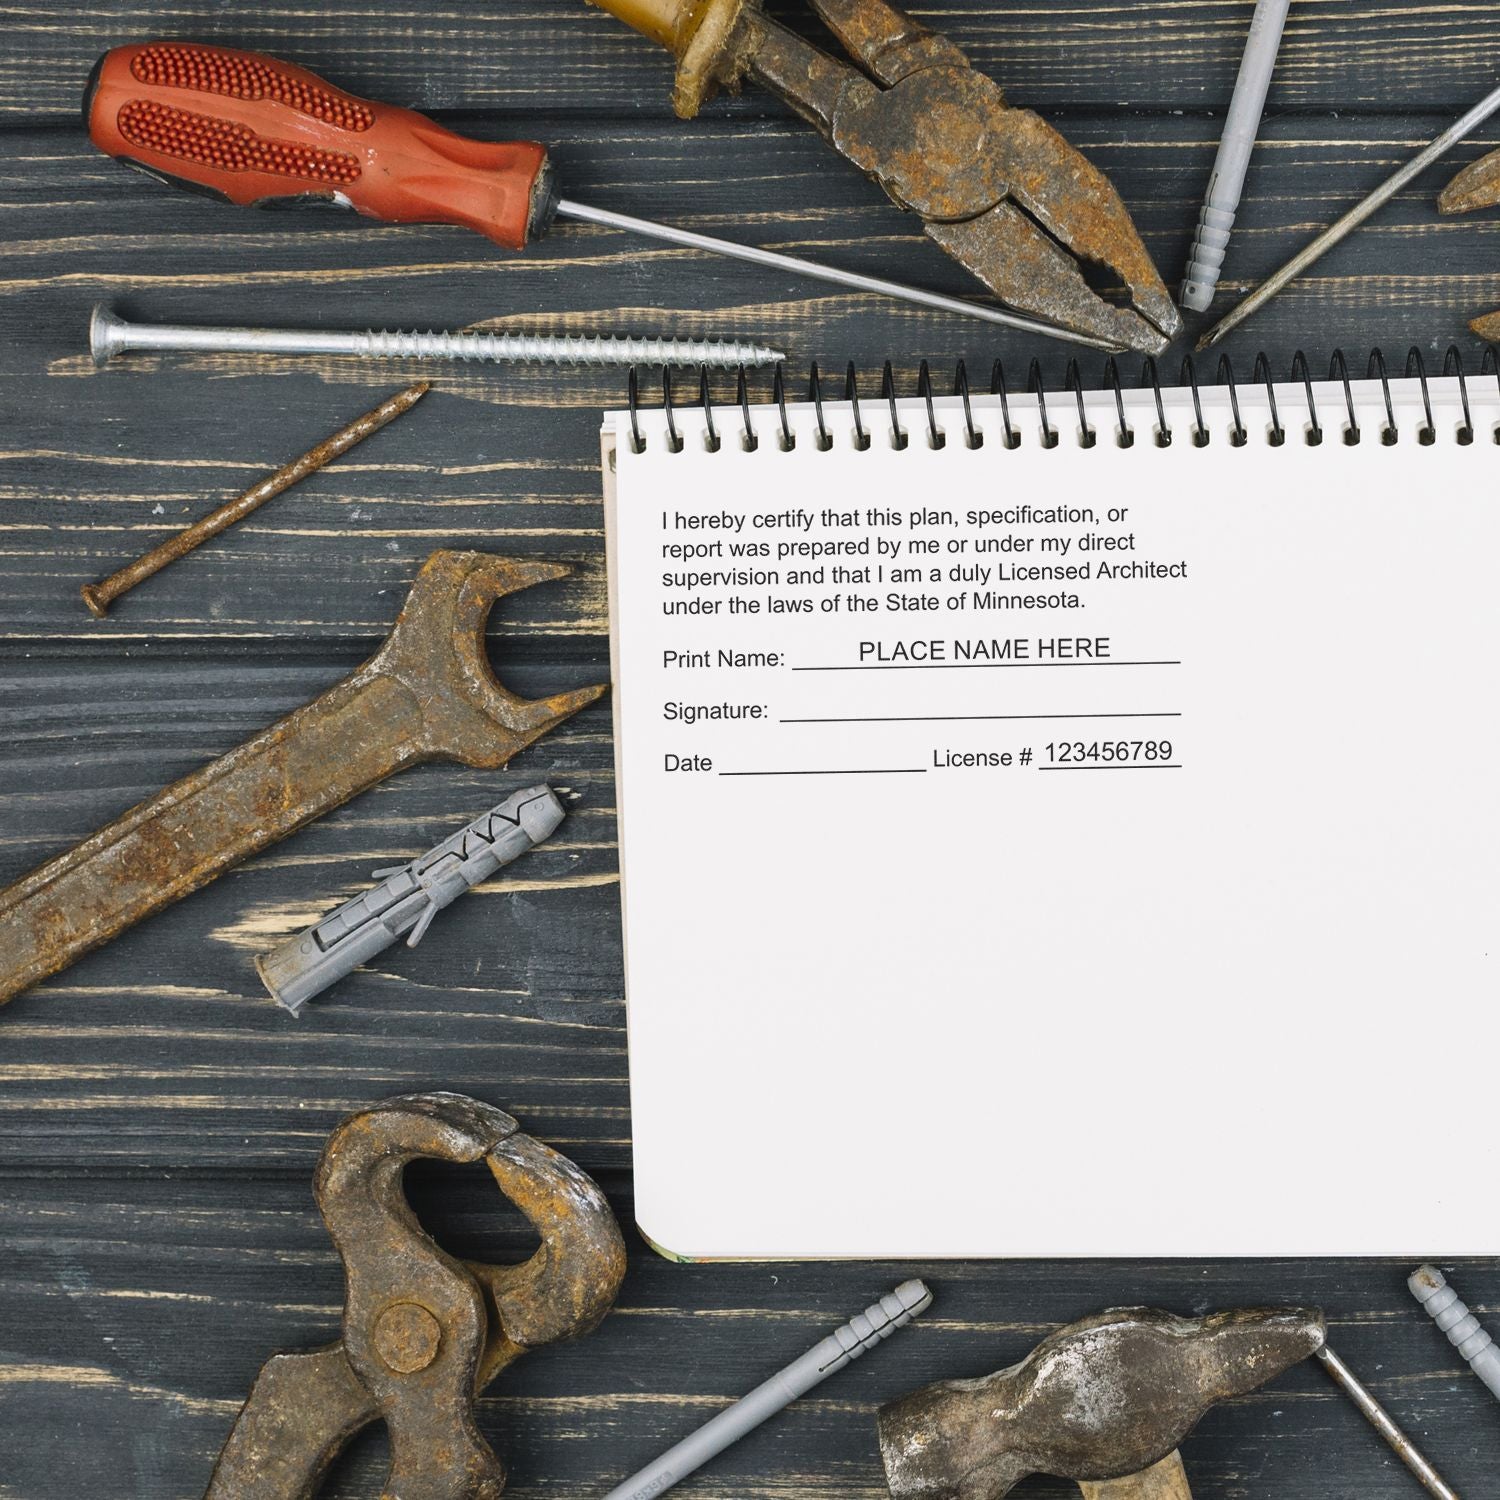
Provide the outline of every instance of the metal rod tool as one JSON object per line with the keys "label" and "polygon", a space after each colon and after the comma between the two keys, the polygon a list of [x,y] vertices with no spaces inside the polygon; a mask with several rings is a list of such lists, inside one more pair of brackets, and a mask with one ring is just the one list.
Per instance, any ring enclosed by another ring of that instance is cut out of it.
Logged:
{"label": "metal rod tool", "polygon": [[1332,1377],[1381,1435],[1409,1470],[1429,1493],[1441,1500],[1459,1500],[1459,1496],[1441,1477],[1412,1441],[1340,1357],[1325,1345],[1314,1353]]}
{"label": "metal rod tool", "polygon": [[748,246],[562,199],[556,205],[557,216],[633,232],[687,248],[704,250],[755,264],[957,315],[971,317],[1021,332],[1112,352],[1122,351],[1126,345],[993,307],[838,268],[829,267],[758,247]]}
{"label": "metal rod tool", "polygon": [[1401,168],[1311,242],[1198,340],[1197,348],[1200,352],[1223,339],[1330,249],[1343,240],[1419,174],[1500,109],[1500,88],[1496,88]]}

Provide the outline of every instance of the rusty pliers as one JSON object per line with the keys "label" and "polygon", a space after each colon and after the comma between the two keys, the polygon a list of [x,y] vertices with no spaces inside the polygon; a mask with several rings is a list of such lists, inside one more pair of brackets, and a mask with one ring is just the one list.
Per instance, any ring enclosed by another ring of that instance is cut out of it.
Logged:
{"label": "rusty pliers", "polygon": [[[1494,151],[1472,163],[1457,174],[1438,197],[1439,211],[1447,216],[1500,206],[1500,151]],[[1472,319],[1470,326],[1475,334],[1491,343],[1500,343],[1500,311]]]}
{"label": "rusty pliers", "polygon": [[[690,119],[712,92],[750,77],[775,93],[818,129],[835,150],[873,177],[895,203],[921,216],[927,234],[1010,306],[1122,348],[1158,354],[1181,328],[1181,318],[1124,205],[1108,179],[1035,113],[1008,106],[998,85],[972,68],[961,49],[883,0],[809,0],[812,7],[861,67],[854,67],[810,44],[762,12],[759,0],[594,0],[597,4],[669,48],[679,61],[673,103],[678,115]],[[1136,310],[1109,304],[1088,285],[1074,257],[1108,266],[1123,282]]]}
{"label": "rusty pliers", "polygon": [[[474,1398],[499,1372],[530,1349],[591,1331],[610,1309],[625,1269],[625,1250],[617,1223],[597,1186],[570,1161],[523,1132],[509,1114],[462,1095],[436,1093],[398,1097],[346,1118],[329,1137],[314,1180],[318,1205],[345,1267],[347,1288],[341,1340],[316,1351],[276,1354],[264,1366],[217,1462],[205,1500],[310,1500],[328,1467],[357,1430],[380,1418],[388,1425],[391,1457],[385,1500],[496,1500],[505,1486],[505,1470],[474,1424]],[[456,1261],[425,1235],[404,1199],[402,1169],[419,1156],[454,1162],[485,1162],[504,1195],[519,1208],[540,1236],[541,1246],[525,1263],[501,1267]]]}

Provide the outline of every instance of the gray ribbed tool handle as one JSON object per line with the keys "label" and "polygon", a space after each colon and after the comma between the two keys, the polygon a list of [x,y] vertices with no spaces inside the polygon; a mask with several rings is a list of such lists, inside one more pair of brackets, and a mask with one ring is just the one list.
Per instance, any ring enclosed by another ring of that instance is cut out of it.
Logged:
{"label": "gray ribbed tool handle", "polygon": [[780,1410],[904,1326],[931,1304],[932,1294],[922,1281],[911,1279],[822,1340],[819,1344],[607,1494],[604,1500],[649,1500],[680,1481]]}
{"label": "gray ribbed tool handle", "polygon": [[1275,65],[1290,0],[1257,0],[1242,60],[1180,294],[1183,307],[1202,313],[1211,305],[1235,219]]}
{"label": "gray ribbed tool handle", "polygon": [[1496,1397],[1500,1399],[1500,1348],[1449,1285],[1441,1272],[1429,1264],[1421,1267],[1409,1277],[1408,1284],[1412,1293],[1483,1382]]}
{"label": "gray ribbed tool handle", "polygon": [[296,1016],[310,999],[406,935],[408,946],[417,946],[438,911],[555,832],[566,813],[552,789],[540,784],[512,796],[417,859],[405,865],[374,871],[378,885],[345,903],[315,925],[254,960],[258,973],[274,998]]}

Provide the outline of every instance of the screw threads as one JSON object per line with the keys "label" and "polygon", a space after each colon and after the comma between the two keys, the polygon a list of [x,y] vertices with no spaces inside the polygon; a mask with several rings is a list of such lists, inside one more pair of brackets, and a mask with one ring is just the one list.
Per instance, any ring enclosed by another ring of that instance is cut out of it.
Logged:
{"label": "screw threads", "polygon": [[1439,1328],[1492,1393],[1500,1399],[1500,1347],[1449,1285],[1441,1272],[1431,1265],[1422,1265],[1408,1280],[1409,1289]]}
{"label": "screw threads", "polygon": [[906,1282],[839,1328],[830,1336],[840,1344],[844,1356],[853,1360],[886,1339],[898,1329],[905,1326],[930,1305],[932,1298],[924,1283],[915,1280]]}
{"label": "screw threads", "polygon": [[484,361],[582,366],[619,366],[642,365],[732,368],[777,365],[786,357],[780,350],[751,342],[658,337],[560,336],[459,331],[379,330],[304,331],[274,328],[184,326],[127,322],[102,304],[95,307],[90,324],[90,345],[95,365],[103,366],[116,356],[134,351],[257,354],[281,356],[351,356],[369,359]]}
{"label": "screw threads", "polygon": [[659,364],[676,366],[759,364],[775,358],[775,351],[735,342],[670,338],[638,338],[607,336],[548,336],[441,331],[367,330],[359,339],[358,353],[365,358],[392,358],[506,362],[574,366],[614,366],[640,364]]}

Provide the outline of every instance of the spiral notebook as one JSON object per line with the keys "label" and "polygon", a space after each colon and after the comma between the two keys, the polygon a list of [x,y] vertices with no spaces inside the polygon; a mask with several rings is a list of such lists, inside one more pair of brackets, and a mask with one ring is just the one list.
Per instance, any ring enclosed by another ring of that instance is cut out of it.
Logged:
{"label": "spiral notebook", "polygon": [[1500,813],[1495,666],[1500,650],[1500,397],[1494,377],[1343,380],[1325,382],[1031,392],[843,400],[843,381],[808,402],[628,409],[606,417],[604,438],[637,1221],[658,1248],[678,1257],[1493,1255],[1500,1252],[1499,1154],[1490,1098],[1500,940]]}

